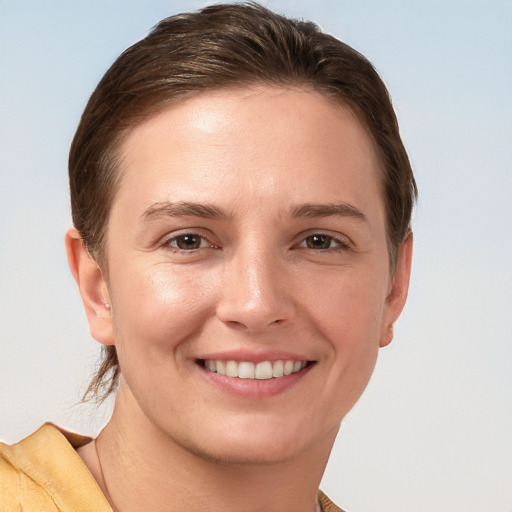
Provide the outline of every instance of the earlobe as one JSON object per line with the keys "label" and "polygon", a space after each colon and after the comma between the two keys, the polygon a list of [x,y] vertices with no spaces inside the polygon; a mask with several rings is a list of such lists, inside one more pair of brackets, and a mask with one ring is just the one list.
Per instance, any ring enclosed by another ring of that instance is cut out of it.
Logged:
{"label": "earlobe", "polygon": [[91,334],[97,341],[105,345],[114,345],[111,305],[106,281],[99,266],[89,253],[79,233],[75,228],[70,228],[66,234],[65,241],[68,263],[73,276],[77,284],[84,306],[88,321]]}
{"label": "earlobe", "polygon": [[381,337],[379,345],[381,348],[386,346],[390,344],[393,339],[394,335],[394,331],[393,329],[394,327],[391,323],[384,331]]}
{"label": "earlobe", "polygon": [[381,327],[380,348],[387,345],[393,340],[393,326],[404,308],[408,293],[411,269],[413,242],[413,236],[411,232],[398,249],[396,269],[393,278],[389,293],[386,299],[385,308],[382,320]]}

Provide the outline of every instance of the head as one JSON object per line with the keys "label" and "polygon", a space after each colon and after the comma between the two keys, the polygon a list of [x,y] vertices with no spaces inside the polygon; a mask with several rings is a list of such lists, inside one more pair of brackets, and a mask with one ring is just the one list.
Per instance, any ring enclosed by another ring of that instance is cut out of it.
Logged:
{"label": "head", "polygon": [[[73,221],[89,254],[97,263],[108,282],[109,224],[112,205],[123,182],[121,148],[134,129],[171,107],[206,92],[246,90],[257,86],[295,89],[316,92],[333,104],[348,109],[364,128],[373,146],[379,165],[379,178],[385,214],[388,262],[391,274],[395,270],[399,249],[410,233],[410,219],[416,188],[408,158],[400,137],[396,118],[385,86],[370,63],[359,53],[333,37],[323,33],[312,23],[287,19],[255,4],[211,6],[198,12],[174,16],[160,22],[145,38],[126,50],[109,69],[92,95],[84,112],[71,147],[69,166]],[[115,389],[119,375],[119,365],[114,345],[105,348],[104,359],[88,391],[104,396]]]}

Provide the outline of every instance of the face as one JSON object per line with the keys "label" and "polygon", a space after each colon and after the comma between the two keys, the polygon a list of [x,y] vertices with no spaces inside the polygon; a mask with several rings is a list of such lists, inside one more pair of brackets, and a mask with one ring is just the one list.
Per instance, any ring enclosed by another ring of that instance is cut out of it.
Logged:
{"label": "face", "polygon": [[109,278],[105,286],[111,306],[112,330],[97,330],[96,338],[106,344],[115,344],[123,373],[120,396],[130,396],[125,405],[132,417],[141,417],[168,439],[197,454],[234,461],[272,461],[288,459],[328,440],[332,443],[341,420],[359,398],[374,368],[379,347],[391,341],[390,327],[403,307],[407,288],[408,258],[399,255],[397,274],[390,276],[379,165],[368,134],[351,112],[310,91],[261,87],[242,91],[207,92],[177,104],[133,130],[122,147],[121,184],[112,207],[107,235]]}

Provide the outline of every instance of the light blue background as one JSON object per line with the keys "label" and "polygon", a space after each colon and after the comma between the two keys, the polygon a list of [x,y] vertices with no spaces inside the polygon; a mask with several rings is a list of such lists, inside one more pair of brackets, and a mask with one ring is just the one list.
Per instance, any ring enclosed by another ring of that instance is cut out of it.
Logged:
{"label": "light blue background", "polygon": [[[505,0],[380,1],[376,0],[300,1],[273,0],[266,3],[279,12],[313,20],[366,55],[377,67],[391,91],[420,188],[420,200],[415,216],[415,258],[410,299],[391,346],[383,350],[373,379],[363,398],[344,422],[322,485],[335,502],[353,512],[512,512],[512,2]],[[164,16],[206,5],[203,1],[109,0],[70,1],[0,0],[0,439],[13,442],[49,420],[86,433],[95,433],[108,412],[78,405],[99,349],[90,338],[80,300],[64,259],[63,235],[70,222],[66,166],[69,144],[89,94],[115,57]]]}

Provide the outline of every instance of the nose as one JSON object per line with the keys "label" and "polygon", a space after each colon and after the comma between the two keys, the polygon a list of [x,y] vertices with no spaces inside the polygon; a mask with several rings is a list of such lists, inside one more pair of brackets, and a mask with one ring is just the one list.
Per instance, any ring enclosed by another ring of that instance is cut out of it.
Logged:
{"label": "nose", "polygon": [[236,252],[224,270],[221,288],[221,292],[217,307],[217,317],[223,322],[231,326],[254,332],[262,331],[268,328],[286,324],[293,318],[296,310],[293,295],[293,279],[289,270],[281,259],[270,250],[252,250],[248,248]]}

